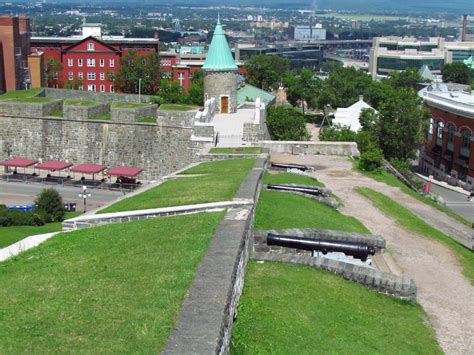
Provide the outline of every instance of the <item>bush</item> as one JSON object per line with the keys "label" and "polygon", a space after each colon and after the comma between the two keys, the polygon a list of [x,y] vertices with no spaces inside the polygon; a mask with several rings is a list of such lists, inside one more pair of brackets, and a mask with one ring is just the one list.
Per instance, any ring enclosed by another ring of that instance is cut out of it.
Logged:
{"label": "bush", "polygon": [[379,148],[373,147],[372,148],[365,152],[366,153],[361,154],[359,161],[359,168],[366,171],[375,171],[380,169],[382,165],[383,153]]}
{"label": "bush", "polygon": [[55,189],[51,188],[49,189],[44,189],[37,197],[35,201],[36,207],[35,212],[42,214],[46,217],[46,222],[58,222],[64,220],[65,211],[63,202],[61,196]]}
{"label": "bush", "polygon": [[302,141],[310,139],[310,135],[306,128],[306,123],[304,115],[298,110],[290,106],[275,106],[268,109],[267,123],[272,139],[283,141]]}
{"label": "bush", "polygon": [[358,133],[353,131],[346,126],[334,125],[336,126],[326,128],[321,131],[320,136],[320,141],[333,141],[352,142],[356,142],[357,140]]}
{"label": "bush", "polygon": [[43,214],[35,211],[30,212],[26,212],[17,210],[13,210],[5,208],[0,208],[0,226],[6,227],[10,226],[25,225],[36,226],[40,226],[45,224],[45,219]]}

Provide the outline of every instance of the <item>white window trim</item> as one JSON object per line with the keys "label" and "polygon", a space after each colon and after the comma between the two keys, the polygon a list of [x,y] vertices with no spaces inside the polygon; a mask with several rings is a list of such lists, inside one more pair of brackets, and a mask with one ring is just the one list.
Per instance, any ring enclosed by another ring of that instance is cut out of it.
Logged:
{"label": "white window trim", "polygon": [[68,72],[68,80],[73,80],[74,78],[74,73],[72,72]]}
{"label": "white window trim", "polygon": [[100,85],[100,92],[105,92],[105,85],[101,84],[103,85]]}
{"label": "white window trim", "polygon": [[90,51],[94,51],[95,49],[95,44],[91,42],[90,41],[87,45],[87,50]]}
{"label": "white window trim", "polygon": [[81,67],[83,66],[83,60],[84,59],[80,58],[78,60],[78,66]]}
{"label": "white window trim", "polygon": [[100,67],[104,67],[105,65],[105,59],[101,58],[100,57],[99,62]]}
{"label": "white window trim", "polygon": [[105,74],[106,73],[102,72],[100,74],[100,80],[105,80]]}
{"label": "white window trim", "polygon": [[115,59],[109,59],[109,65],[110,67],[114,67],[115,65]]}
{"label": "white window trim", "polygon": [[68,58],[68,66],[71,67],[74,65],[74,61],[73,58]]}
{"label": "white window trim", "polygon": [[93,58],[87,58],[87,67],[95,67],[95,59]]}

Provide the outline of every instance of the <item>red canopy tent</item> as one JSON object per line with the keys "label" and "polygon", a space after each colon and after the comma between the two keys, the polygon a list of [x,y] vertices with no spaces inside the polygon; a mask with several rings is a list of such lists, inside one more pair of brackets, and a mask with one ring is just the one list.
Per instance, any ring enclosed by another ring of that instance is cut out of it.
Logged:
{"label": "red canopy tent", "polygon": [[120,167],[115,167],[108,171],[108,175],[113,176],[134,177],[141,173],[144,169],[136,167],[126,166],[118,166]]}
{"label": "red canopy tent", "polygon": [[73,172],[75,172],[87,174],[96,174],[106,169],[106,167],[105,166],[92,163],[84,163],[79,165],[75,166],[70,169]]}
{"label": "red canopy tent", "polygon": [[22,168],[26,168],[38,163],[38,162],[39,161],[26,158],[14,158],[12,159],[1,162],[0,161],[0,165],[8,167],[13,167],[17,168],[18,167]]}
{"label": "red canopy tent", "polygon": [[73,166],[73,164],[56,160],[51,160],[37,165],[36,168],[42,170],[47,170],[58,171],[66,169],[72,166]]}

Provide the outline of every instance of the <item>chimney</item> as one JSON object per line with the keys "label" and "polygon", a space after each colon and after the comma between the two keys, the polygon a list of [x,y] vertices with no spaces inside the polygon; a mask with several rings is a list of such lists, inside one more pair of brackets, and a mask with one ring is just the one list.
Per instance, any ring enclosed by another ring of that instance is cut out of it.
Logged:
{"label": "chimney", "polygon": [[466,41],[467,33],[467,15],[463,15],[462,18],[462,28],[461,37],[461,41],[464,42]]}
{"label": "chimney", "polygon": [[364,100],[364,96],[363,95],[359,95],[359,101],[363,101]]}

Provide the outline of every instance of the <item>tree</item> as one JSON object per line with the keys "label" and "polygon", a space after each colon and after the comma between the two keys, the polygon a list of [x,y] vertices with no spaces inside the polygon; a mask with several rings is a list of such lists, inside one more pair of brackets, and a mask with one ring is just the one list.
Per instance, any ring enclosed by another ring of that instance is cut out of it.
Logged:
{"label": "tree", "polygon": [[247,73],[247,82],[252,85],[264,90],[270,91],[278,88],[279,84],[288,73],[289,63],[289,59],[274,55],[257,55],[248,58],[245,62]]}
{"label": "tree", "polygon": [[204,78],[202,70],[197,70],[192,73],[192,82],[189,88],[188,93],[190,102],[196,105],[202,106],[203,105],[204,97]]}
{"label": "tree", "polygon": [[62,221],[64,218],[65,211],[63,203],[61,196],[58,191],[52,188],[48,188],[50,189],[45,189],[39,194],[35,200],[36,210],[46,215],[46,222],[55,222]]}
{"label": "tree", "polygon": [[83,85],[83,81],[80,79],[72,79],[74,80],[69,80],[64,84],[64,88],[66,89],[79,90]]}
{"label": "tree", "polygon": [[304,108],[305,104],[312,108],[316,108],[318,104],[318,100],[317,100],[322,83],[322,81],[316,76],[312,70],[303,68],[297,73],[289,73],[285,79],[287,98],[290,103],[295,106],[301,106],[304,114]]}
{"label": "tree", "polygon": [[160,85],[159,94],[165,103],[184,104],[189,104],[189,96],[184,92],[182,87],[181,87],[180,83],[174,80],[163,79]]}
{"label": "tree", "polygon": [[139,80],[141,83],[140,88],[142,94],[153,95],[157,93],[160,87],[161,75],[159,54],[155,52],[147,55],[138,55],[135,51],[131,50],[125,54],[125,56],[120,59],[120,64],[119,68],[113,75],[114,85],[117,90],[127,93],[137,94],[139,91]]}
{"label": "tree", "polygon": [[321,71],[325,72],[326,73],[330,73],[335,70],[339,68],[343,67],[343,63],[339,61],[335,60],[329,60],[325,62],[324,62],[321,67]]}
{"label": "tree", "polygon": [[442,67],[441,72],[444,82],[452,82],[462,84],[469,84],[474,78],[474,70],[470,69],[468,66],[463,63],[457,62],[453,62],[455,63],[446,64]]}
{"label": "tree", "polygon": [[405,70],[400,72],[394,71],[390,73],[390,77],[387,81],[392,87],[397,88],[408,88],[417,89],[417,84],[424,81],[419,72],[416,68],[409,68]]}
{"label": "tree", "polygon": [[[325,96],[331,100],[329,103],[333,107],[347,107],[358,101],[359,95],[362,95],[371,82],[370,76],[363,72],[357,70],[354,68],[350,67],[348,68],[338,68],[331,73],[325,83],[323,91],[330,91]],[[322,104],[328,104],[325,100],[319,103],[319,107],[322,108]]]}
{"label": "tree", "polygon": [[423,142],[424,132],[423,128],[428,119],[429,113],[421,105],[421,100],[414,89],[403,88],[398,90],[394,90],[385,102],[380,105],[380,134],[379,143],[384,155],[388,159],[393,159],[406,160],[414,158],[416,149],[418,149]]}
{"label": "tree", "polygon": [[63,66],[61,62],[56,60],[52,57],[50,57],[46,62],[45,71],[45,75],[47,86],[48,87],[61,87],[61,80],[60,80],[62,73]]}
{"label": "tree", "polygon": [[306,122],[303,114],[296,108],[286,105],[272,106],[268,111],[267,118],[267,125],[273,140],[279,140],[302,141],[309,139],[310,135],[306,128]]}

